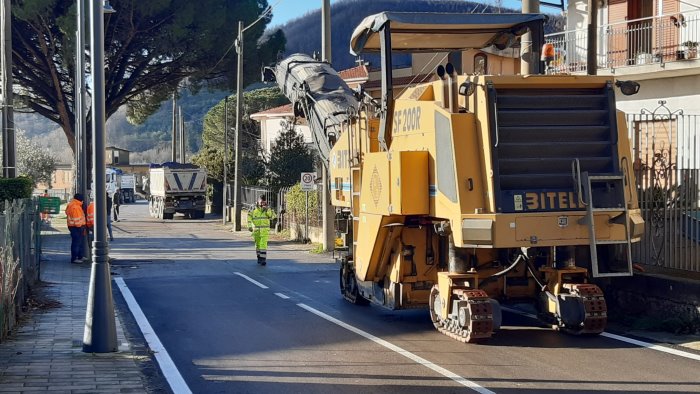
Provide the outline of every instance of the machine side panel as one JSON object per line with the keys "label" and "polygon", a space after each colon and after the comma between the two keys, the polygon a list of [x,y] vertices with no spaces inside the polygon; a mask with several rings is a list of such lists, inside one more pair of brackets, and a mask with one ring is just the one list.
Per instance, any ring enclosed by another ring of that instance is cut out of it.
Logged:
{"label": "machine side panel", "polygon": [[425,215],[429,214],[429,198],[428,163],[429,153],[426,151],[405,151],[392,153],[391,168],[391,202],[390,209],[392,214],[411,215]]}
{"label": "machine side panel", "polygon": [[362,281],[375,281],[383,277],[379,272],[385,272],[390,255],[390,247],[394,242],[395,238],[400,234],[402,227],[403,217],[397,216],[385,216],[376,214],[362,213],[359,218],[359,223],[357,239],[357,246],[355,250],[355,267],[357,278]]}
{"label": "machine side panel", "polygon": [[388,154],[383,152],[366,154],[365,159],[363,164],[362,185],[360,200],[360,212],[365,213],[389,215],[390,214],[391,192],[390,163]]}
{"label": "machine side panel", "polygon": [[330,164],[329,162],[330,173],[331,203],[333,206],[346,208],[351,207],[351,199],[350,154],[348,139],[350,132],[345,131],[332,149],[330,155]]}

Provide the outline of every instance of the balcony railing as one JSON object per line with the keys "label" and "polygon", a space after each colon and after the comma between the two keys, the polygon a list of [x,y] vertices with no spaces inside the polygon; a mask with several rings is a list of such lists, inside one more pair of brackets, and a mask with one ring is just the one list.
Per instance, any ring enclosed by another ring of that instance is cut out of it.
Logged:
{"label": "balcony railing", "polygon": [[[616,68],[672,62],[698,58],[698,43],[700,39],[700,11],[694,11],[639,19],[600,26],[598,32],[597,62],[599,69],[612,70]],[[579,73],[587,71],[587,29],[578,29],[547,35],[545,40],[555,46],[555,58],[554,65],[556,72]]]}

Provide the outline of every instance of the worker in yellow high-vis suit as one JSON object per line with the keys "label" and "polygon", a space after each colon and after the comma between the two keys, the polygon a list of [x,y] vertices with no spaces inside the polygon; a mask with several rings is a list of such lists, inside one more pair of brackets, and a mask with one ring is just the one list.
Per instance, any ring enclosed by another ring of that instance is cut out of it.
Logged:
{"label": "worker in yellow high-vis suit", "polygon": [[257,262],[261,265],[266,265],[266,254],[271,222],[277,217],[273,210],[269,209],[267,201],[264,195],[259,198],[255,210],[248,212],[248,228],[252,233],[256,248]]}

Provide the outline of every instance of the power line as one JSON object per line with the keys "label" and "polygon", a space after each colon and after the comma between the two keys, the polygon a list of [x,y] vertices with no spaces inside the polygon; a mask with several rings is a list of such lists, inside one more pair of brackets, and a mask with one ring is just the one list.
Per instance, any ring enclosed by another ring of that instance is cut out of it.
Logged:
{"label": "power line", "polygon": [[[247,26],[242,30],[244,31],[251,27],[264,18],[270,14],[274,8],[278,6],[283,0],[278,0],[275,4],[266,8],[255,21]],[[236,37],[232,43],[221,57],[211,69],[207,71],[206,75],[210,73],[220,64],[236,45],[238,37]]]}

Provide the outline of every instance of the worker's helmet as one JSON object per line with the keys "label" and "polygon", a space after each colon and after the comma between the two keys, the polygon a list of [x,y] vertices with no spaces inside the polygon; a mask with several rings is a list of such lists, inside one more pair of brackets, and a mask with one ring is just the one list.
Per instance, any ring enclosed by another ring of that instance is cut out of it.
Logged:
{"label": "worker's helmet", "polygon": [[76,193],[73,198],[76,200],[81,201],[83,201],[83,195],[80,193]]}
{"label": "worker's helmet", "polygon": [[258,199],[258,206],[263,207],[267,207],[268,205],[265,195],[261,195]]}

